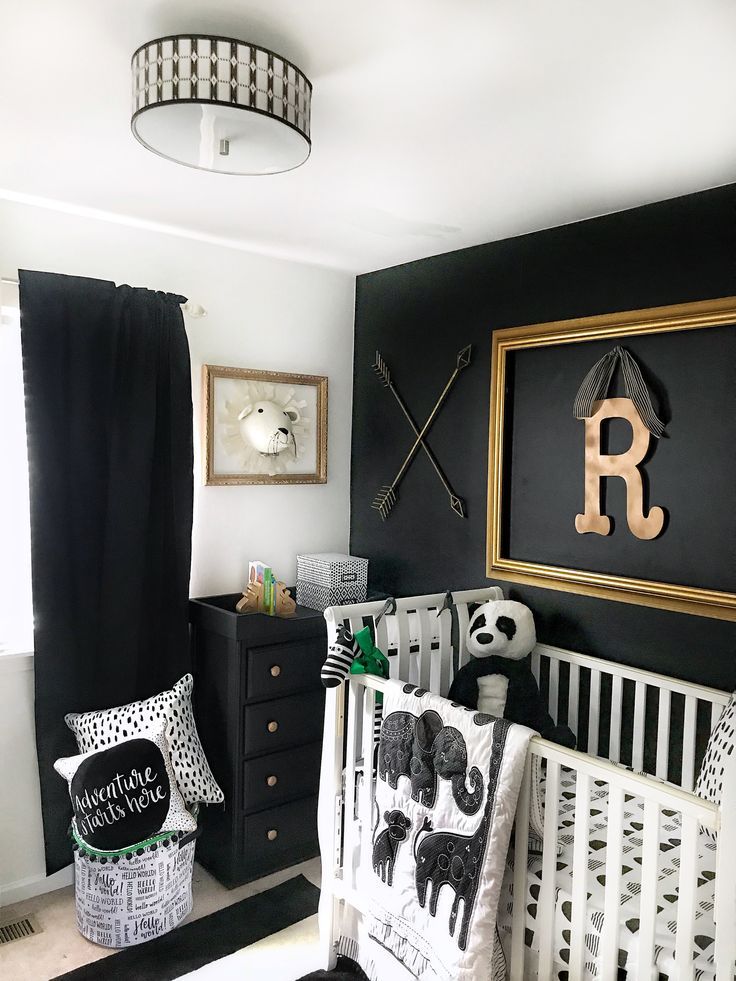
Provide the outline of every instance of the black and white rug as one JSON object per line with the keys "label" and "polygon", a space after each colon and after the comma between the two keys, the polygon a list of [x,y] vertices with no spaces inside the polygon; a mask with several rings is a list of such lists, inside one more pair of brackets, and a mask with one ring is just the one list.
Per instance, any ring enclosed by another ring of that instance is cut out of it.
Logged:
{"label": "black and white rug", "polygon": [[[167,981],[172,981],[240,950],[315,914],[318,906],[319,889],[300,875],[273,888],[186,924],[170,933],[144,944],[131,947],[57,977],[54,981]],[[310,980],[324,977],[340,981],[361,977],[354,974],[318,974],[309,976]]]}

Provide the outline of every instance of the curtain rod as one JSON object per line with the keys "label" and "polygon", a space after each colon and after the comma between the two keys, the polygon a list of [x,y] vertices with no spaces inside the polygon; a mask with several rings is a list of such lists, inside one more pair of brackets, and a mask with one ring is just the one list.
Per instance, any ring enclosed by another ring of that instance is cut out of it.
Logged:
{"label": "curtain rod", "polygon": [[[187,299],[185,303],[181,304],[182,311],[186,314],[195,319],[201,318],[207,315],[206,309],[199,304]],[[19,286],[19,279],[1,277],[0,283],[11,286]]]}

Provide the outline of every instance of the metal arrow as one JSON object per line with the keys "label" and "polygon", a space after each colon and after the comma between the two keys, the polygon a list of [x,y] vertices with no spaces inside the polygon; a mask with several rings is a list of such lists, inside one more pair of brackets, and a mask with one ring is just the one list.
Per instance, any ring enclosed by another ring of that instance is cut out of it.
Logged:
{"label": "metal arrow", "polygon": [[420,446],[425,452],[449,497],[452,510],[461,517],[465,517],[464,501],[454,492],[432,452],[425,442],[424,438],[461,371],[470,364],[472,347],[468,345],[458,353],[454,370],[423,427],[419,430],[400,395],[391,381],[390,370],[377,350],[376,361],[373,367],[380,380],[391,391],[417,438],[392,483],[381,487],[371,506],[379,512],[383,521],[387,518],[396,503],[398,486]]}
{"label": "metal arrow", "polygon": [[[384,385],[391,391],[415,435],[420,439],[420,432],[400,394],[391,381],[390,371],[380,353],[376,351],[376,363],[372,367]],[[422,437],[421,445],[441,482],[450,499],[450,506],[461,517],[465,517],[464,502],[453,490],[431,450]],[[393,485],[384,485],[371,506],[380,511],[384,521],[396,501],[395,480]],[[469,353],[468,360],[462,367],[469,363]]]}

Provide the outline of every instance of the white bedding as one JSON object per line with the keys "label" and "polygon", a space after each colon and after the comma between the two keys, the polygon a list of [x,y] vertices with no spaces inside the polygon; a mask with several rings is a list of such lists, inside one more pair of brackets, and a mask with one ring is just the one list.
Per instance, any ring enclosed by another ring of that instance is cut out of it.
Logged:
{"label": "white bedding", "polygon": [[[622,867],[622,901],[620,911],[619,966],[625,969],[629,981],[642,977],[637,970],[639,910],[641,879],[643,800],[627,795],[624,811],[624,837]],[[680,814],[663,810],[661,819],[658,888],[658,908],[655,961],[662,976],[675,979],[674,967],[680,847]],[[558,838],[561,848],[557,863],[554,947],[557,980],[568,981],[569,939],[572,884],[573,828],[575,813],[575,772],[562,769],[559,805]],[[602,933],[608,798],[608,784],[596,780],[591,793],[587,888],[589,916],[585,933],[586,955],[586,979],[598,977],[594,960]],[[715,844],[702,832],[699,837],[699,855],[694,954],[697,981],[713,981]],[[529,855],[528,893],[526,899],[527,956],[535,961],[538,948],[536,920],[542,859],[537,855]],[[510,950],[513,865],[509,861],[498,911],[498,926],[508,958]]]}

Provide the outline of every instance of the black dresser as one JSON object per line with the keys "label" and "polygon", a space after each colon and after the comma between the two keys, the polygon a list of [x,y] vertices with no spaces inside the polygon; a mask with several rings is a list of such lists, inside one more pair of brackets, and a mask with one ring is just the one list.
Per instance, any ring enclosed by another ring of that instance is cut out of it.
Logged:
{"label": "black dresser", "polygon": [[319,854],[316,821],[324,705],[320,670],[326,654],[326,626],[322,613],[301,606],[290,619],[234,612],[240,593],[190,600],[190,611],[195,676],[194,701],[197,725],[206,755],[225,796],[225,804],[204,806],[196,859],[225,885],[232,887],[305,860]]}

